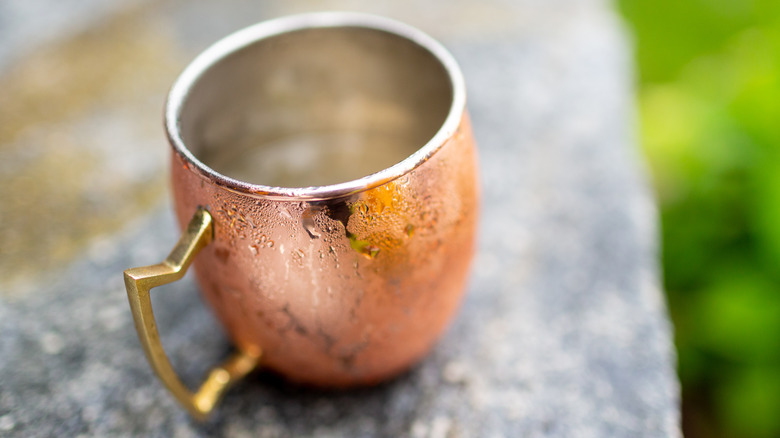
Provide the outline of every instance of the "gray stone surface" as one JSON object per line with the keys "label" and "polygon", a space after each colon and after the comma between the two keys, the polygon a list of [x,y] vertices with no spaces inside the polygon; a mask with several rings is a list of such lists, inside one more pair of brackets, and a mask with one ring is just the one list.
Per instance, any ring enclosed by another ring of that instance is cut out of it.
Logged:
{"label": "gray stone surface", "polygon": [[[419,11],[406,2],[369,9],[364,3],[316,2],[255,6],[253,1],[171,3],[147,12],[168,25],[183,53],[190,54],[222,35],[241,26],[291,10],[318,9],[362,9],[400,18],[437,35],[453,52],[463,68],[469,89],[469,105],[481,154],[483,205],[479,250],[469,290],[457,320],[429,357],[411,372],[377,387],[349,391],[327,392],[292,386],[267,373],[256,373],[230,391],[214,417],[203,426],[190,420],[153,376],[136,338],[121,278],[123,268],[153,263],[165,255],[178,235],[167,203],[160,203],[113,234],[94,237],[86,249],[65,268],[44,274],[0,295],[0,436],[240,436],[536,437],[679,437],[678,387],[670,328],[658,282],[656,213],[635,148],[630,55],[623,29],[607,6],[599,2],[529,0],[506,5],[496,1],[476,6],[463,1],[432,4]],[[168,353],[185,380],[194,384],[230,347],[189,278],[154,293],[157,317]],[[136,159],[133,163],[165,171],[158,154],[153,162]]]}

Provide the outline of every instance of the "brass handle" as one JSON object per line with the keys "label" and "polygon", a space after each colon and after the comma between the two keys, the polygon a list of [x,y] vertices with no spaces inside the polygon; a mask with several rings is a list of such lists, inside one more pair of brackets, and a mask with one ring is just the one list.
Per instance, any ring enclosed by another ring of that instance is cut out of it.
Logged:
{"label": "brass handle", "polygon": [[158,376],[183,407],[187,409],[192,416],[200,420],[205,420],[227,388],[250,372],[257,366],[260,356],[260,351],[239,351],[211,371],[205,381],[196,392],[190,391],[181,381],[172,367],[164,351],[155,323],[150,296],[150,290],[155,287],[173,282],[182,278],[197,253],[213,240],[213,227],[211,215],[203,208],[199,207],[175,247],[163,262],[155,265],[133,268],[124,271],[124,278],[129,301],[138,335],[148,360]]}

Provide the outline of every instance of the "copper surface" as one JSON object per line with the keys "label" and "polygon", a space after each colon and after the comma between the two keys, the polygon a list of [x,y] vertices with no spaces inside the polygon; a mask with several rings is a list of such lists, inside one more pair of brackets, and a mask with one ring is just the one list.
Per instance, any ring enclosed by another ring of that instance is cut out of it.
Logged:
{"label": "copper surface", "polygon": [[456,133],[429,159],[402,177],[343,199],[307,202],[265,198],[228,190],[194,171],[190,162],[173,152],[172,175],[176,211],[181,225],[185,226],[198,206],[205,206],[214,218],[215,240],[195,259],[194,266],[205,296],[233,340],[242,349],[262,348],[264,364],[293,380],[323,386],[341,386],[374,383],[405,370],[427,353],[453,316],[462,296],[473,253],[478,206],[476,154],[468,116],[464,116]]}

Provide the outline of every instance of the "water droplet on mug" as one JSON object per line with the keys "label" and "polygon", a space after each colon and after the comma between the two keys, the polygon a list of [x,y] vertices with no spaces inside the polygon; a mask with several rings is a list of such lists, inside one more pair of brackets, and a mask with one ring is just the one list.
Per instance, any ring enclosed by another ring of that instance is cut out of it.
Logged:
{"label": "water droplet on mug", "polygon": [[361,252],[366,258],[371,259],[375,258],[378,253],[380,252],[380,248],[376,246],[372,245],[366,245]]}
{"label": "water droplet on mug", "polygon": [[302,223],[304,228],[312,239],[317,239],[321,237],[321,234],[317,230],[314,221],[313,217],[309,215],[304,215],[302,219]]}
{"label": "water droplet on mug", "polygon": [[293,259],[296,263],[297,264],[302,267],[303,265],[303,260],[305,256],[305,254],[302,249],[297,249],[292,252]]}
{"label": "water droplet on mug", "polygon": [[347,235],[350,241],[350,245],[352,249],[366,257],[372,260],[379,253],[380,249],[378,246],[374,245],[367,241],[358,239],[356,235],[348,232]]}

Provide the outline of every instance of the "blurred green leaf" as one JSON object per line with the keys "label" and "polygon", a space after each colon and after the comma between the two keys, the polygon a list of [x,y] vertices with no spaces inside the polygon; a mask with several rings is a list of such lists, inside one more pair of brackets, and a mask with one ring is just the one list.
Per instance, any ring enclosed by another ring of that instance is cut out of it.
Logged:
{"label": "blurred green leaf", "polygon": [[778,415],[778,406],[780,406],[780,370],[776,367],[752,367],[742,369],[730,376],[720,388],[717,393],[718,402],[716,407],[718,414],[729,430],[738,431],[740,436],[746,436],[760,438],[776,437],[780,427],[780,415]]}
{"label": "blurred green leaf", "polygon": [[687,413],[692,413],[689,432],[726,437],[757,437],[780,436],[780,416],[774,414],[780,404],[780,0],[622,0],[617,3],[636,33],[640,81],[639,97],[643,148],[650,164],[661,207],[664,275],[676,336]]}
{"label": "blurred green leaf", "polygon": [[689,328],[691,332],[689,340],[692,344],[716,354],[735,364],[780,364],[780,295],[775,284],[763,272],[751,265],[730,264],[725,266],[712,266],[715,273],[710,286],[705,288],[697,295],[696,302],[689,306],[690,316],[693,322]]}
{"label": "blurred green leaf", "polygon": [[776,279],[780,273],[780,222],[780,160],[768,160],[763,162],[756,168],[755,185],[755,194],[756,200],[751,206],[753,223],[751,224],[755,230],[757,245],[757,251],[764,268],[770,272],[774,272]]}

